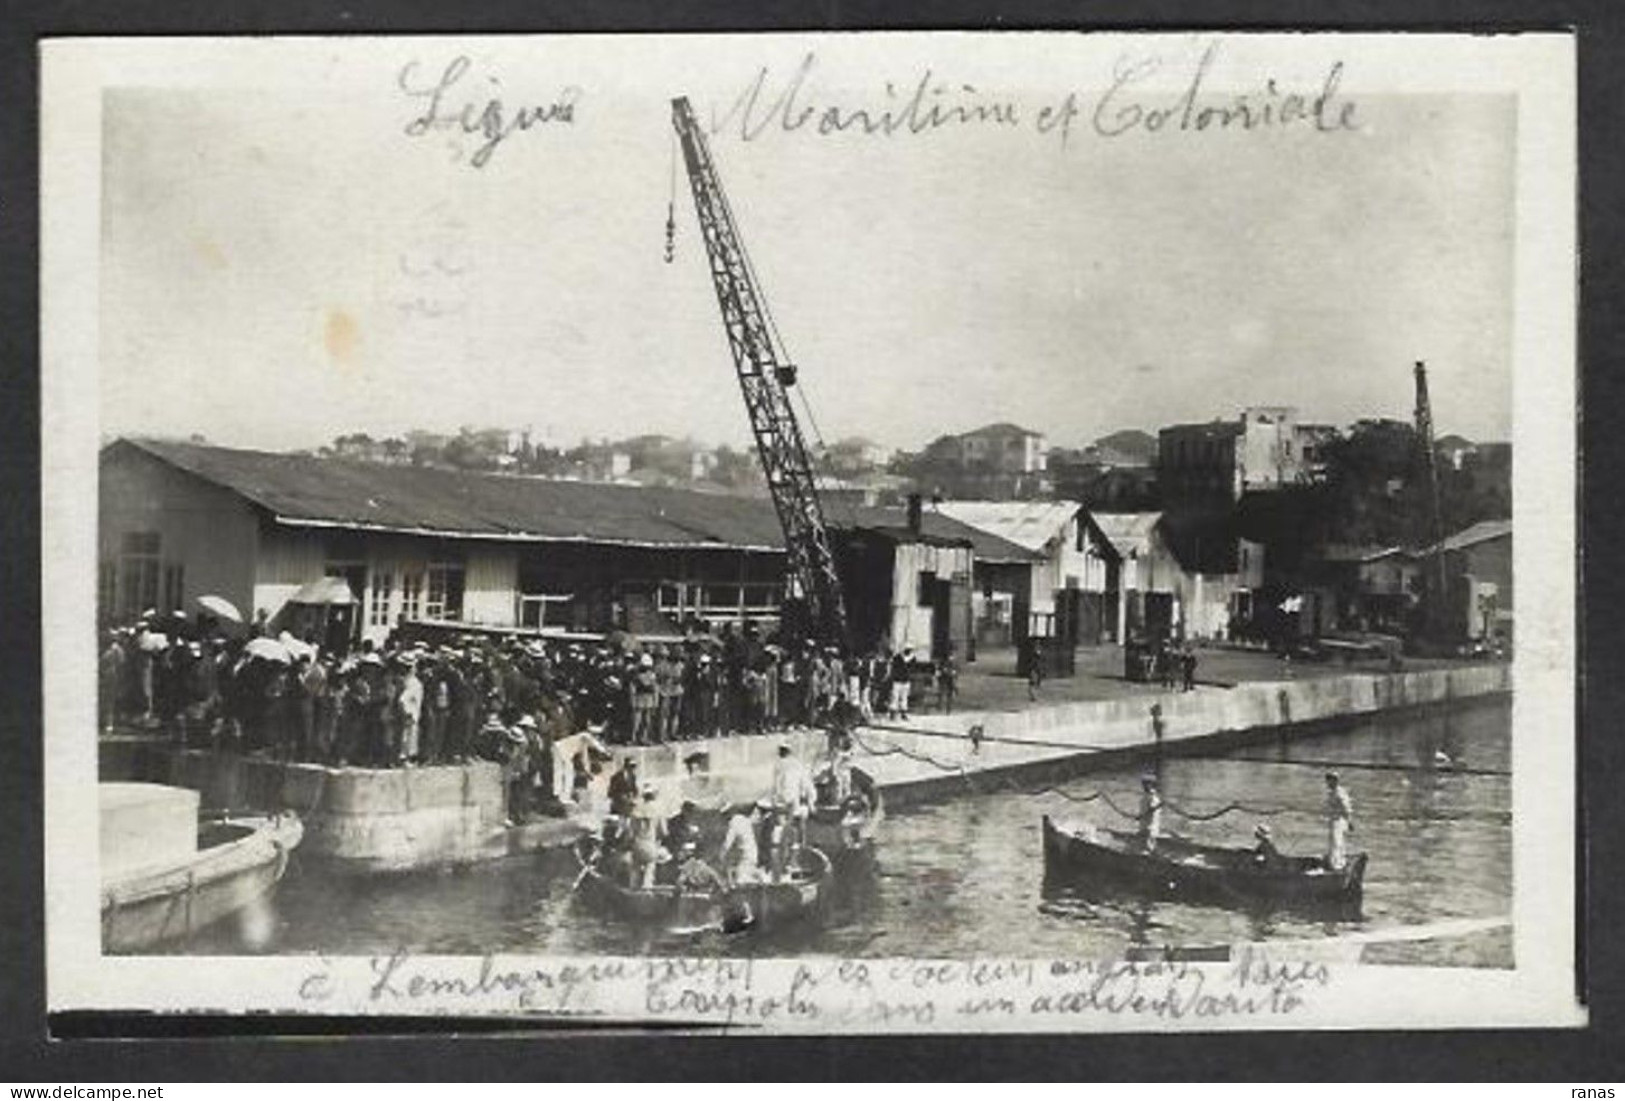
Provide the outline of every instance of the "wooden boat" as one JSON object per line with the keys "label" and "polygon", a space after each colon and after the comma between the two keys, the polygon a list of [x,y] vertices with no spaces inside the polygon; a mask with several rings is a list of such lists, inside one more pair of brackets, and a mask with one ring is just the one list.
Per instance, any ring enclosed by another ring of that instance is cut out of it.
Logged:
{"label": "wooden boat", "polygon": [[825,903],[833,878],[831,863],[824,853],[810,846],[799,849],[792,871],[783,881],[743,884],[715,891],[700,892],[684,891],[674,885],[658,884],[649,888],[630,888],[604,872],[598,865],[598,839],[584,837],[574,847],[579,869],[577,888],[584,897],[620,918],[660,929],[668,934],[690,935],[708,932],[734,933],[779,926],[816,915]]}
{"label": "wooden boat", "polygon": [[1045,876],[1076,881],[1104,881],[1163,897],[1222,903],[1260,903],[1284,907],[1357,905],[1361,899],[1368,854],[1352,854],[1344,869],[1330,870],[1321,857],[1282,856],[1266,862],[1259,859],[1253,849],[1214,846],[1171,835],[1159,836],[1155,850],[1147,852],[1135,832],[1098,829],[1089,825],[1059,826],[1046,815],[1043,819]]}
{"label": "wooden boat", "polygon": [[820,806],[813,808],[806,825],[807,843],[838,861],[843,857],[871,850],[880,824],[884,818],[884,807],[881,792],[871,776],[862,770],[854,769],[852,773],[853,797],[840,806]]}
{"label": "wooden boat", "polygon": [[198,828],[197,852],[105,879],[101,894],[102,942],[106,953],[138,951],[190,935],[230,915],[269,893],[284,875],[290,854],[303,837],[303,828],[296,814],[286,813],[274,816],[257,816],[201,822]]}

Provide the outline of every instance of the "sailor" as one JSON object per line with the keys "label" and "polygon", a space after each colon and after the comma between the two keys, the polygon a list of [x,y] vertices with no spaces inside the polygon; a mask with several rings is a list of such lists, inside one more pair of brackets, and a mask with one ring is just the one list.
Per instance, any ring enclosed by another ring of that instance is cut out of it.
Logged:
{"label": "sailor", "polygon": [[1353,830],[1351,801],[1336,772],[1328,771],[1325,775],[1326,794],[1325,807],[1328,831],[1325,862],[1328,869],[1339,872],[1347,864],[1347,836]]}
{"label": "sailor", "polygon": [[1260,822],[1255,828],[1254,832],[1255,844],[1253,852],[1253,857],[1256,864],[1267,869],[1281,859],[1281,855],[1273,840],[1270,825]]}
{"label": "sailor", "polygon": [[1163,801],[1155,777],[1147,775],[1141,778],[1142,790],[1138,818],[1140,840],[1147,852],[1154,851],[1161,832]]}
{"label": "sailor", "polygon": [[805,839],[805,823],[816,795],[809,772],[805,764],[793,755],[788,743],[780,743],[772,779],[772,801],[774,809],[784,818],[787,831],[798,845]]}
{"label": "sailor", "polygon": [[736,886],[743,884],[759,882],[761,878],[760,853],[757,837],[757,829],[767,805],[758,800],[755,804],[737,804],[729,819],[721,849],[720,856],[729,884]]}
{"label": "sailor", "polygon": [[629,815],[634,808],[639,785],[636,761],[628,756],[623,762],[620,768],[610,778],[608,789],[611,813],[623,817]]}
{"label": "sailor", "polygon": [[645,787],[642,793],[642,800],[632,814],[630,821],[635,883],[645,889],[653,887],[657,865],[670,859],[670,854],[661,843],[665,837],[665,824],[656,807],[656,790],[652,787]]}

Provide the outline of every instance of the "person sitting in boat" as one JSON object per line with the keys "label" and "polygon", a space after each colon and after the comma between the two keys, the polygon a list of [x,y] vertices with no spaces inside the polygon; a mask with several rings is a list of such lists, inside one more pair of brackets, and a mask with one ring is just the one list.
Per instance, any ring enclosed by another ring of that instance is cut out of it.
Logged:
{"label": "person sitting in boat", "polygon": [[677,888],[684,893],[701,894],[712,894],[726,890],[726,885],[721,875],[699,855],[698,845],[692,841],[682,843],[678,849],[675,880]]}
{"label": "person sitting in boat", "polygon": [[1253,858],[1256,865],[1265,868],[1272,867],[1282,859],[1281,854],[1273,841],[1271,828],[1268,824],[1260,823],[1254,829],[1255,845],[1253,851]]}
{"label": "person sitting in boat", "polygon": [[641,801],[630,817],[629,825],[634,866],[634,882],[644,888],[653,887],[657,866],[670,859],[670,854],[662,844],[665,838],[664,822],[655,805],[656,793],[653,788],[645,788]]}
{"label": "person sitting in boat", "polygon": [[623,762],[621,766],[610,778],[608,789],[611,813],[624,817],[629,816],[637,806],[639,786],[636,761],[628,756]]}
{"label": "person sitting in boat", "polygon": [[687,844],[698,845],[701,839],[701,826],[699,820],[699,807],[692,799],[683,799],[678,812],[665,822],[665,835],[668,848],[677,851]]}
{"label": "person sitting in boat", "polygon": [[1141,779],[1142,788],[1138,818],[1139,838],[1146,852],[1154,851],[1161,832],[1163,801],[1155,776],[1147,775]]}
{"label": "person sitting in boat", "polygon": [[1351,801],[1336,772],[1329,771],[1325,774],[1326,794],[1325,809],[1328,823],[1327,848],[1325,859],[1326,868],[1333,871],[1341,871],[1347,865],[1347,836],[1353,830]]}
{"label": "person sitting in boat", "polygon": [[605,819],[597,859],[600,872],[611,881],[629,887],[636,886],[636,870],[629,829],[625,819],[611,815]]}
{"label": "person sitting in boat", "polygon": [[726,872],[727,881],[733,886],[759,882],[761,878],[760,851],[757,838],[757,830],[767,806],[763,801],[736,805],[729,819],[719,858]]}
{"label": "person sitting in boat", "polygon": [[831,736],[828,759],[820,773],[819,782],[815,785],[818,806],[840,807],[845,805],[853,791],[851,738],[843,732],[840,737]]}

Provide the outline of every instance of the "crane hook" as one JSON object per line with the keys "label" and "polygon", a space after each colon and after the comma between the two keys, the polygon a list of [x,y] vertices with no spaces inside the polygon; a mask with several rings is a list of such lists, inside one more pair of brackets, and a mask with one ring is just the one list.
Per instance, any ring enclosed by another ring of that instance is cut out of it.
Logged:
{"label": "crane hook", "polygon": [[668,216],[665,227],[665,240],[664,259],[667,264],[671,264],[674,260],[675,250],[675,232],[674,203],[668,202]]}

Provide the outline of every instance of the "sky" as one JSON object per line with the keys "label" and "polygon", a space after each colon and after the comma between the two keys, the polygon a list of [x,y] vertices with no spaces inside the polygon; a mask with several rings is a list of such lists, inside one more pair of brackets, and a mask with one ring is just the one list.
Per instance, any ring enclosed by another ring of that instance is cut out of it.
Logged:
{"label": "sky", "polygon": [[[719,174],[821,433],[909,448],[995,420],[1014,421],[1074,447],[1113,430],[1234,416],[1248,404],[1294,405],[1312,423],[1411,415],[1413,361],[1428,362],[1437,429],[1483,440],[1510,438],[1514,100],[1488,95],[1382,95],[1363,90],[1350,66],[1358,129],[1329,136],[1306,129],[1103,138],[1078,123],[1065,144],[1025,128],[952,128],[896,139],[769,130],[747,142],[731,127],[711,138]],[[376,91],[342,95],[299,87],[117,88],[104,98],[100,345],[102,435],[202,435],[216,443],[277,449],[315,446],[345,432],[455,431],[460,425],[526,428],[550,443],[658,432],[738,445],[750,438],[683,175],[674,164],[668,95],[690,90],[703,118],[737,100],[757,61],[728,57],[685,79],[596,68],[577,94],[575,120],[513,134],[476,169],[472,141],[445,130],[408,135],[426,100],[402,92],[401,67],[429,86],[446,55],[379,59]],[[445,101],[553,102],[567,74],[478,54]],[[887,79],[906,89],[919,63],[843,67],[825,52],[806,100],[873,104]],[[996,70],[1000,91],[1028,110],[1056,94],[1049,77]],[[770,89],[788,80],[803,47],[769,52]],[[674,262],[663,260],[665,219],[674,193],[677,231]]]}

